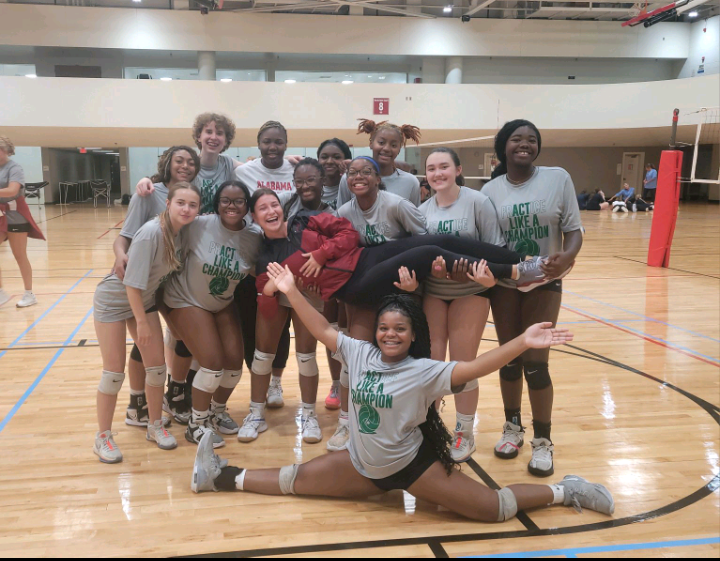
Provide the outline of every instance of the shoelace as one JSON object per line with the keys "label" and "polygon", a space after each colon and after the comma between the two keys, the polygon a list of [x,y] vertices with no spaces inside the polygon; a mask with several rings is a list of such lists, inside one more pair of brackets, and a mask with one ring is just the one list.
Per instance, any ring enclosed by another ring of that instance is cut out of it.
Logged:
{"label": "shoelace", "polygon": [[[117,450],[117,446],[114,442],[113,436],[117,435],[117,432],[112,432],[104,438],[102,438],[102,448],[109,451],[113,451]],[[112,441],[112,443],[109,442]]]}
{"label": "shoelace", "polygon": [[254,416],[253,414],[249,414],[244,421],[244,425],[249,425],[251,424],[255,426],[252,428],[257,428],[259,425],[264,419],[261,417]]}
{"label": "shoelace", "polygon": [[302,419],[302,430],[304,431],[308,425],[309,424],[314,424],[314,425],[319,427],[319,425],[316,417],[314,416],[309,416]]}
{"label": "shoelace", "polygon": [[578,513],[582,513],[583,511],[579,501],[575,495],[579,494],[584,496],[585,495],[584,491],[575,491],[565,488],[565,492],[569,495],[570,499],[570,504]]}

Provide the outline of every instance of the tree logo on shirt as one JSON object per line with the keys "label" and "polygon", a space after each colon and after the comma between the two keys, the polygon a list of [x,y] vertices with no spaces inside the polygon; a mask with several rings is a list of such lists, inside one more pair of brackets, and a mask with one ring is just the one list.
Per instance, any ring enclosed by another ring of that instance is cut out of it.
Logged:
{"label": "tree logo on shirt", "polygon": [[215,277],[209,284],[210,294],[214,296],[221,296],[228,290],[230,283],[229,279],[226,277]]}
{"label": "tree logo on shirt", "polygon": [[369,405],[366,404],[361,406],[358,415],[359,431],[364,434],[375,434],[380,424],[380,416],[376,409]]}

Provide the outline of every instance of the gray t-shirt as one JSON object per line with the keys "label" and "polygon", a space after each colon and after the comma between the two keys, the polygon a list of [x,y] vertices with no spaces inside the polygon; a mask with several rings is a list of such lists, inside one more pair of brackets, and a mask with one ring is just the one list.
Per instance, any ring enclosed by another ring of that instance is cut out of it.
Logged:
{"label": "gray t-shirt", "polygon": [[235,171],[235,178],[245,184],[249,188],[251,196],[258,188],[266,188],[274,190],[272,191],[294,193],[296,189],[294,183],[294,167],[288,160],[283,160],[283,164],[280,168],[274,169],[268,168],[262,164],[262,158],[257,158],[238,167]]}
{"label": "gray t-shirt", "polygon": [[201,195],[200,214],[214,213],[213,199],[218,188],[222,184],[233,179],[234,163],[233,159],[229,156],[220,154],[216,166],[212,167],[201,167],[197,176],[192,183],[200,189]]}
{"label": "gray t-shirt", "polygon": [[424,439],[419,427],[426,419],[428,409],[437,398],[453,393],[451,378],[456,362],[443,362],[409,357],[398,363],[387,364],[382,361],[381,351],[370,343],[354,339],[338,332],[336,359],[344,362],[348,366],[350,394],[350,438],[348,448],[353,465],[361,475],[373,479],[380,479],[391,476],[406,467],[415,457]]}
{"label": "gray t-shirt", "polygon": [[215,314],[227,307],[233,300],[234,291],[240,281],[247,276],[254,267],[259,253],[263,232],[255,225],[247,226],[240,231],[233,231],[223,227],[220,216],[212,214],[199,217],[187,227],[184,233],[184,251],[186,258],[184,269],[172,276],[166,285],[164,293],[165,303],[172,308],[197,307]]}
{"label": "gray t-shirt", "polygon": [[328,204],[333,210],[337,210],[338,206],[339,185],[329,187],[325,185],[323,188],[323,192],[321,198],[322,202]]}
{"label": "gray t-shirt", "polygon": [[13,197],[0,197],[0,204],[8,204],[10,208],[5,213],[8,224],[16,225],[21,224],[27,224],[27,220],[17,211],[17,207],[16,200],[21,197],[24,197],[25,192],[24,188],[25,184],[24,169],[16,162],[10,159],[4,166],[0,166],[0,189],[4,189],[8,187],[11,182],[21,183],[21,187],[17,195]]}
{"label": "gray t-shirt", "polygon": [[168,196],[168,188],[162,183],[156,183],[153,185],[155,189],[151,195],[145,197],[135,194],[132,196],[128,210],[120,235],[124,237],[132,240],[139,229],[143,225],[159,215],[166,209],[166,203]]}
{"label": "gray t-shirt", "polygon": [[[461,187],[457,200],[448,207],[439,207],[435,195],[420,206],[420,211],[425,217],[429,235],[453,235],[502,246],[504,242],[494,209],[489,199],[482,193],[466,187]],[[460,283],[445,279],[437,279],[429,276],[425,281],[425,294],[444,299],[455,299],[480,293],[488,289],[474,282]]]}
{"label": "gray t-shirt", "polygon": [[337,214],[351,222],[360,235],[360,245],[365,246],[373,246],[414,235],[422,235],[427,234],[424,217],[413,204],[397,195],[379,190],[377,199],[374,205],[366,211],[362,210],[354,198],[338,209]]}
{"label": "gray t-shirt", "polygon": [[[415,176],[397,168],[394,173],[389,176],[382,176],[382,181],[385,186],[387,191],[408,200],[418,208],[421,202],[421,193],[419,181]],[[339,188],[338,199],[338,208],[354,198],[348,186],[347,179],[347,175],[343,175]]]}
{"label": "gray t-shirt", "polygon": [[[514,185],[509,182],[506,175],[495,178],[483,187],[482,192],[492,201],[507,247],[512,250],[530,255],[550,255],[562,251],[563,243],[563,233],[580,230],[582,226],[579,208],[572,179],[566,170],[556,167],[536,167],[535,172],[528,181],[520,185]],[[503,280],[500,284],[511,287],[515,285],[513,281]]]}
{"label": "gray t-shirt", "polygon": [[[144,309],[148,311],[155,303],[155,293],[171,272],[170,265],[166,264],[164,258],[164,241],[159,219],[154,219],[141,227],[136,233],[128,252],[129,258],[124,279],[122,281],[114,274],[110,274],[101,281],[96,290],[94,298],[94,316],[98,321],[106,323],[124,320],[133,317],[126,290],[128,286],[141,290]],[[175,239],[176,248],[181,252],[182,244],[182,237],[179,233]]]}

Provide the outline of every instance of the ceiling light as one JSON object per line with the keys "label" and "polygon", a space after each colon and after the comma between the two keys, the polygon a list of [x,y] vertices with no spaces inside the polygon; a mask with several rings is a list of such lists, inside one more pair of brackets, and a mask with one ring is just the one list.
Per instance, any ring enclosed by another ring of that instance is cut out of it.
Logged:
{"label": "ceiling light", "polygon": [[352,84],[355,82],[352,80],[344,80],[343,79],[342,84],[347,85]]}
{"label": "ceiling light", "polygon": [[26,74],[25,77],[30,78],[37,78],[37,75],[35,74]]}
{"label": "ceiling light", "polygon": [[290,84],[295,84],[297,81],[294,79],[287,79],[286,78],[285,83]]}
{"label": "ceiling light", "polygon": [[159,79],[162,81],[172,81],[172,78],[168,77],[163,77]]}
{"label": "ceiling light", "polygon": [[447,14],[447,13],[451,13],[453,9],[453,6],[451,5],[447,5],[449,6],[444,7],[443,11]]}
{"label": "ceiling light", "polygon": [[698,11],[694,10],[688,14],[689,17],[694,18],[698,16]]}
{"label": "ceiling light", "polygon": [[234,81],[230,78],[223,78],[219,81],[226,83],[227,83]]}
{"label": "ceiling light", "polygon": [[143,1],[142,0],[131,0],[135,3],[139,3]]}
{"label": "ceiling light", "polygon": [[380,80],[383,80],[387,78],[384,76],[379,77]]}

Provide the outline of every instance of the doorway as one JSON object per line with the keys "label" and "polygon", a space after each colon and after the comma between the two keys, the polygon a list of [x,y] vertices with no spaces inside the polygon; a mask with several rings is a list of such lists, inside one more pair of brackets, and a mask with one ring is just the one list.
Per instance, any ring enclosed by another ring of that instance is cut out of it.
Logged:
{"label": "doorway", "polygon": [[624,152],[623,157],[621,178],[620,189],[622,189],[623,183],[627,183],[635,189],[635,194],[641,194],[643,185],[644,175],[644,166],[645,152]]}

